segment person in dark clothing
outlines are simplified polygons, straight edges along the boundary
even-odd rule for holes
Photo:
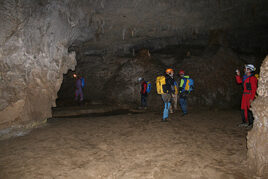
[[[82,87],[83,89],[82,84],[82,82],[81,77],[75,74],[72,76],[76,79],[75,86],[75,101],[78,101],[78,97],[80,97],[79,102],[80,105],[83,101],[83,96],[84,98]]]
[[[175,82],[173,78],[174,73],[173,69],[167,69],[166,71],[165,80],[166,84],[162,86],[164,87],[163,88],[164,94],[161,95],[162,99],[164,103],[164,109],[162,122],[166,122],[169,114],[169,110],[171,105],[171,95],[175,93]]]
[[[143,79],[145,78],[139,78],[139,82],[141,83],[141,92],[140,90],[141,98],[141,108],[146,109],[147,109],[147,95],[148,97],[147,90],[147,84],[145,80]]]

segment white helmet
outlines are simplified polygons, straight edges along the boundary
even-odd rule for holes
[[[244,68],[248,69],[253,72],[254,71],[256,70],[255,66],[251,64],[248,64],[244,66],[246,67]]]
[[[140,82],[144,80],[142,77],[139,77],[138,80]]]

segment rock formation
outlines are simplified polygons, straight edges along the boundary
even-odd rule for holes
[[[259,176],[264,176],[268,177],[268,55],[263,62],[260,72],[260,76],[258,84],[258,89],[257,91],[258,95],[257,99],[253,102],[252,106],[252,110],[255,118],[254,122],[254,126],[252,130],[248,134],[248,140],[247,144],[248,150],[248,158],[249,166],[251,169],[256,171]]]
[[[74,69],[76,64],[75,53],[68,53],[68,47],[71,41],[77,37],[80,32],[72,29],[72,22],[68,21],[70,11],[66,9],[58,3],[53,3],[48,6],[40,1],[1,1],[0,14],[1,23],[0,38],[0,68],[1,72],[0,77],[1,82],[0,85],[0,129],[17,125],[22,125],[32,123],[39,123],[51,116],[51,106],[55,105],[55,100],[62,81],[62,74],[67,72],[68,69]]]

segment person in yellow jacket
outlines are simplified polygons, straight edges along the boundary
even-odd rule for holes
[[[181,109],[183,113],[182,117],[183,116],[184,116],[188,113],[187,108],[187,98],[190,91],[186,89],[186,87],[187,83],[186,85],[188,79],[190,79],[190,77],[184,74],[186,73],[182,70],[180,70],[179,74],[181,79],[180,82],[179,95],[180,93],[179,98],[179,102]]]

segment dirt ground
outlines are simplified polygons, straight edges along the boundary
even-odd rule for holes
[[[77,179],[90,178],[123,178],[130,179],[135,178],[139,179],[144,178],[167,179],[171,178],[178,179],[247,179],[246,168],[246,130],[236,126],[240,121],[240,111],[195,111],[182,118],[179,113],[172,114],[170,121],[165,123],[160,122],[161,117],[161,113],[150,112],[138,114],[124,114],[108,116],[55,119],[50,121],[45,127],[39,128],[34,130],[27,135],[6,140],[0,142],[0,179],[13,178],[25,178],[29,179],[48,178],[73,178]]]

